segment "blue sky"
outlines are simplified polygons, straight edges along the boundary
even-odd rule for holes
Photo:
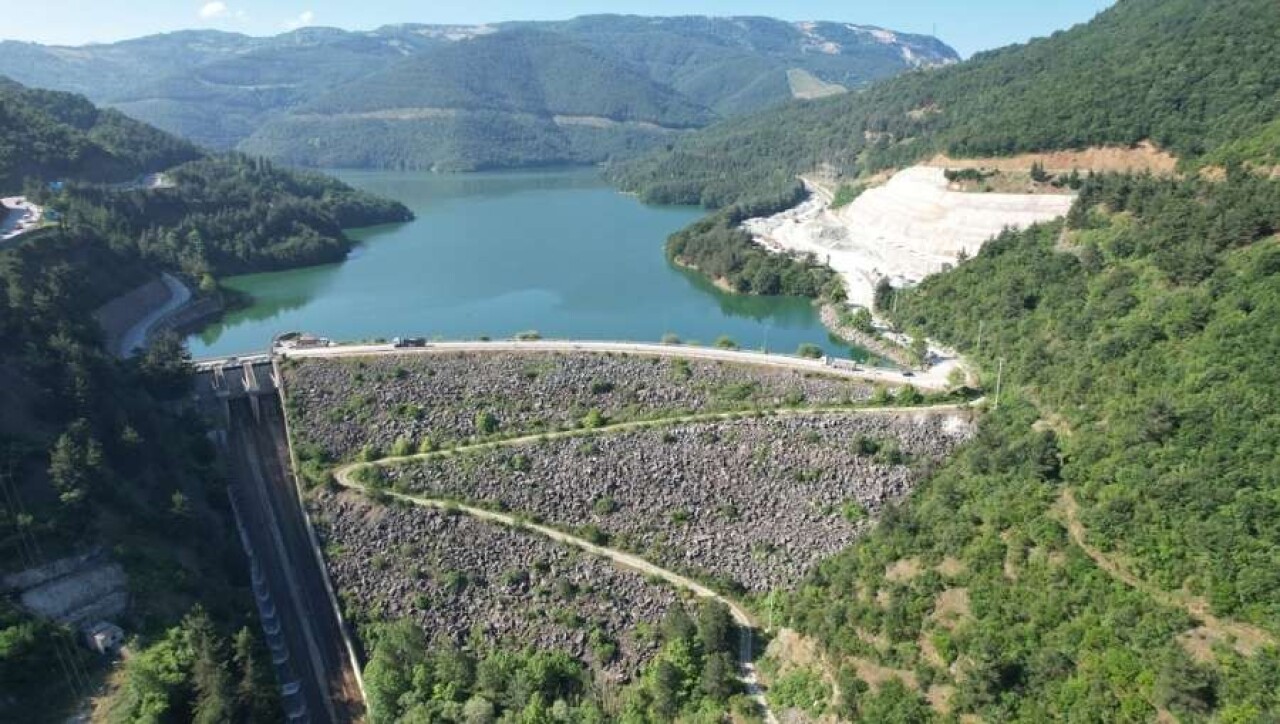
[[[84,0],[5,0],[7,21],[0,26],[0,38],[66,44],[109,41],[186,28],[209,27],[258,35],[272,34],[303,25],[322,25],[364,30],[391,23],[472,23],[522,19],[555,19],[593,13],[629,13],[651,15],[765,15],[794,20],[826,20],[874,24],[905,32],[932,33],[935,27],[939,36],[965,55],[1050,33],[1088,19],[1111,4],[1111,0],[773,0],[544,0],[537,2],[510,0],[118,0],[91,2]]]

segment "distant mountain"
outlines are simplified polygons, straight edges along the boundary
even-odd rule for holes
[[[364,33],[314,27],[264,39],[213,31],[187,31],[103,45],[66,47],[0,42],[0,71],[26,84],[83,93],[95,101],[217,150],[239,147],[294,163],[459,168],[602,160],[668,142],[672,132],[787,101],[838,93],[907,70],[956,62],[957,54],[938,40],[865,26],[818,22],[792,23],[766,18],[655,18],[604,15],[559,22],[464,26],[395,25]],[[551,94],[543,101],[524,89]]]
[[[613,54],[644,70],[648,76],[723,116],[746,113],[803,95],[788,78],[789,70],[847,89],[911,69],[950,64],[959,60],[954,50],[932,37],[898,33],[875,27],[827,22],[792,23],[764,17],[717,18],[696,16],[664,18],[594,15],[551,24],[531,24],[568,35],[601,52]]]
[[[458,170],[554,163],[588,162],[641,149],[677,131],[703,126],[715,119],[713,113],[643,75],[638,70],[562,35],[532,30],[513,30],[455,43],[416,54],[380,72],[338,87],[279,120],[269,122],[241,145],[245,150],[300,165],[434,168]]]

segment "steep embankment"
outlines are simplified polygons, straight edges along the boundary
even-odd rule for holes
[[[1267,722],[1280,713],[1277,584],[1273,571],[1280,541],[1266,519],[1277,497],[1276,368],[1270,361],[1280,348],[1271,318],[1280,298],[1277,183],[1234,173],[1223,182],[1106,176],[1086,182],[1068,222],[1001,236],[960,267],[896,295],[897,320],[964,350],[991,374],[1002,367],[1005,392],[999,412],[987,418],[977,438],[862,544],[830,561],[790,600],[796,628],[823,641],[835,661],[868,655],[861,632],[887,641],[876,656],[883,665],[928,672],[931,681],[954,688],[953,711],[993,719],[1083,715],[1143,719],[1165,710],[1187,722],[1232,718]],[[903,580],[895,562],[914,558],[929,566],[950,558],[963,563],[964,575],[944,585],[968,589],[970,618],[954,624],[939,618],[943,582],[925,575]],[[906,690],[897,699],[923,707],[924,700]],[[919,652],[905,657],[893,653],[909,643]]]
[[[777,253],[813,255],[841,275],[849,303],[871,309],[878,280],[886,278],[899,286],[913,284],[978,252],[985,242],[1006,228],[1019,229],[1066,215],[1075,197],[1060,190],[1043,193],[973,193],[950,189],[942,168],[919,166],[899,172],[883,185],[864,191],[851,203],[833,209],[830,198],[815,192],[799,206],[772,216],[746,220],[742,226],[757,242]]]
[[[67,94],[31,91],[4,81],[0,86],[0,136],[31,147],[5,146],[0,175],[31,177],[27,192],[40,207],[58,212],[57,223],[0,247],[0,469],[5,504],[0,512],[0,569],[37,568],[53,559],[96,547],[112,550],[125,575],[109,574],[103,600],[123,607],[102,612],[137,636],[127,663],[112,675],[99,716],[122,721],[149,717],[188,721],[196,708],[239,720],[279,721],[278,690],[250,627],[238,636],[233,660],[226,634],[256,623],[243,617],[253,604],[243,578],[230,577],[228,563],[239,559],[239,546],[224,516],[225,490],[201,419],[181,412],[191,382],[182,349],[173,342],[134,362],[120,363],[107,350],[92,311],[165,271],[199,280],[206,293],[217,284],[213,276],[231,270],[296,265],[346,247],[341,225],[404,218],[405,208],[364,195],[328,178],[293,173],[242,157],[208,157],[176,138]],[[7,684],[0,701],[0,720],[61,720],[100,688],[95,682],[107,660],[88,653],[77,634],[37,618],[55,611],[27,600],[29,611],[4,602],[0,607],[0,678]],[[201,691],[193,679],[202,665],[240,681],[245,696],[232,702],[223,687]],[[103,184],[162,169],[170,183]]]
[[[1165,172],[1177,156],[1186,167],[1252,154],[1264,158],[1269,126],[1280,108],[1280,77],[1258,73],[1259,63],[1280,63],[1280,47],[1272,41],[1280,28],[1280,9],[1265,0],[1202,3],[1191,0],[1131,0],[1122,2],[1087,23],[1048,38],[979,55],[956,66],[889,79],[859,94],[794,104],[746,118],[731,120],[681,139],[666,150],[611,168],[611,179],[650,202],[699,204],[722,211],[673,237],[668,254],[747,293],[825,293],[821,287],[785,283],[806,273],[802,263],[786,264],[753,244],[751,235],[736,227],[743,219],[770,215],[798,205],[806,196],[797,176],[813,172],[854,192],[877,170],[906,167],[946,153],[948,159],[1022,155],[1020,162],[1076,160],[1082,173],[1097,160],[1101,171],[1145,155],[1143,166]]]
[[[1271,721],[1280,718],[1277,571],[1280,540],[1268,520],[1277,506],[1276,369],[1277,240],[1280,188],[1260,176],[1222,169],[1208,174],[1082,178],[1079,200],[1063,222],[999,236],[965,264],[877,301],[898,323],[953,345],[981,364],[987,385],[1001,369],[1005,395],[976,438],[868,538],[820,568],[789,600],[782,615],[825,647],[842,691],[876,690],[832,702],[834,713],[853,720],[933,720],[925,686],[946,686],[948,715],[996,721],[1096,720]],[[1132,146],[1148,139],[1188,171],[1227,158],[1262,167],[1276,154],[1267,144],[1280,95],[1280,78],[1259,73],[1258,59],[1279,63],[1280,6],[1256,0],[1214,2],[1128,0],[1086,25],[1027,45],[985,54],[957,67],[888,81],[860,95],[791,107],[701,133],[617,175],[654,199],[704,199],[725,204],[789,195],[796,174],[830,163],[829,174],[849,180],[872,169],[916,163],[945,152],[950,158]],[[917,685],[877,689],[876,674],[852,663],[870,658],[883,669],[912,673]],[[742,246],[705,247],[708,261],[748,255]],[[1078,515],[1060,505],[1065,487],[1079,506]],[[1169,158],[1147,152],[1155,170],[1168,171]],[[958,575],[935,574],[949,560]]]

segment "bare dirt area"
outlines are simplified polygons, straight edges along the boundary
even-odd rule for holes
[[[876,285],[884,277],[897,286],[910,285],[958,263],[961,255],[975,255],[986,242],[1007,228],[1022,228],[1065,215],[1075,198],[1066,194],[1042,194],[967,193],[950,189],[943,167],[915,166],[896,173],[886,184],[866,190],[848,205],[833,210],[825,194],[816,192],[800,206],[766,218],[749,219],[742,225],[762,246],[775,252],[810,255],[834,269],[844,279],[850,303],[871,309]]]
[[[462,645],[479,642],[488,647],[505,642],[520,650],[529,646],[563,651],[588,662],[614,680],[629,680],[657,649],[644,630],[657,624],[677,599],[674,590],[607,561],[533,534],[478,520],[465,515],[404,504],[377,504],[353,492],[320,494],[313,502],[313,511],[333,580],[348,610],[358,620],[412,618],[435,642]]]
[[[401,439],[418,448],[424,441],[441,448],[476,437],[542,433],[577,428],[591,411],[613,422],[664,415],[802,404],[839,404],[869,400],[875,389],[866,382],[781,369],[692,359],[644,357],[635,355],[535,353],[514,352],[392,356],[345,359],[302,360],[284,365],[292,416],[302,441],[319,447],[334,460],[349,459],[367,445],[384,455]]]
[[[842,85],[824,81],[804,69],[795,68],[787,70],[787,79],[793,98],[809,100],[847,93],[848,89]]]
[[[941,592],[935,600],[932,618],[943,628],[953,630],[966,620],[971,618],[969,591],[964,588],[950,588]]]
[[[1178,160],[1175,156],[1159,149],[1149,142],[1144,142],[1132,147],[1114,146],[1098,147],[1076,150],[1021,154],[1007,157],[953,158],[941,153],[925,162],[926,166],[951,169],[984,169],[1008,172],[1027,171],[1035,164],[1043,166],[1046,171],[1052,173],[1068,173],[1074,170],[1080,171],[1146,173],[1170,175],[1176,172]]]
[[[941,460],[971,434],[969,423],[944,414],[835,413],[718,421],[552,440],[406,462],[384,470],[384,483],[409,493],[483,503],[570,529],[588,529],[614,547],[635,552],[660,565],[715,578],[758,593],[795,582],[816,563],[850,544],[885,506],[903,498],[914,488],[923,465]]]

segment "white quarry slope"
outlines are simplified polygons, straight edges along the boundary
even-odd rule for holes
[[[961,251],[974,256],[985,242],[1007,228],[1022,228],[1065,215],[1075,198],[1066,194],[1011,194],[950,191],[943,168],[917,166],[901,171],[882,186],[868,190],[842,209],[831,210],[829,193],[811,185],[812,197],[798,207],[767,218],[750,219],[743,224],[758,242],[773,251],[812,253],[844,277],[851,303],[870,308],[878,279],[888,276],[896,286],[913,284],[955,262]]]

